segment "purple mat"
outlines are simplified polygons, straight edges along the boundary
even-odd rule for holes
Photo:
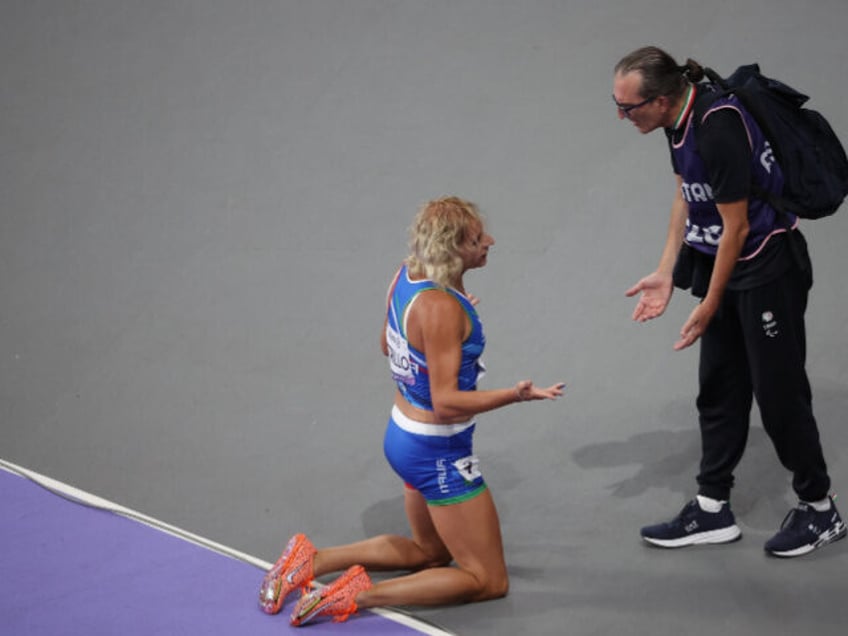
[[[414,635],[422,632],[369,612],[361,612],[344,623],[317,623],[301,628],[289,627],[287,614],[294,602],[290,598],[279,616],[266,616],[257,606],[256,597],[263,572],[258,567],[218,553],[116,514],[71,502],[22,477],[0,470],[0,635],[37,636],[68,634],[135,636],[197,634],[206,636],[225,635],[299,634],[303,636],[325,634]]]

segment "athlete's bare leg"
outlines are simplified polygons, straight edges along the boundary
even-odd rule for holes
[[[403,570],[414,570],[447,565],[451,560],[451,556],[441,539],[432,522],[426,502],[421,494],[411,488],[404,488],[405,509],[412,533],[412,539],[395,535],[380,535],[351,544],[319,549],[314,559],[313,568],[315,576],[343,570],[354,564],[361,564],[368,570],[380,571]]]
[[[361,608],[389,605],[441,605],[484,600],[502,597],[508,592],[508,580],[498,516],[490,491],[485,491],[469,501],[445,506],[428,506],[418,491],[405,489],[406,509],[413,535],[412,539],[394,535],[382,535],[347,545],[319,549],[315,557],[313,567],[315,576],[342,570],[358,562],[368,570],[415,570],[411,574],[375,583],[373,587],[357,596],[357,605]],[[452,556],[456,567],[448,567]]]
[[[439,605],[486,600],[505,596],[508,590],[508,579],[497,512],[490,491],[487,490],[471,500],[446,506],[432,506],[428,508],[433,525],[456,563],[456,567],[433,567],[405,576],[378,582],[372,588],[359,594],[356,600],[359,607],[363,608],[386,605]]]

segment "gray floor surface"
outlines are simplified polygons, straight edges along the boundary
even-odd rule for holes
[[[665,317],[646,325],[633,324],[624,290],[656,265],[675,184],[661,132],[645,137],[618,120],[610,99],[613,64],[641,44],[659,43],[681,61],[690,56],[725,73],[751,61],[809,94],[845,140],[848,5],[843,0],[699,2],[691,0],[494,1],[476,0],[181,0],[50,2],[3,0],[0,32],[0,456],[250,554],[273,561],[289,534],[303,529],[321,546],[388,531],[405,532],[400,485],[382,458],[381,440],[392,391],[377,344],[386,285],[405,252],[406,229],[419,203],[447,192],[478,201],[497,240],[486,269],[469,275],[489,337],[487,386],[505,386],[523,378],[570,383],[564,400],[511,407],[479,417],[477,450],[501,513],[512,586],[509,598],[487,604],[424,610],[419,615],[460,634],[842,634],[848,615],[848,541],[792,562],[767,559],[761,548],[793,502],[791,488],[756,417],[732,502],[745,537],[727,547],[666,552],[641,545],[637,528],[673,515],[693,492],[700,445],[694,408],[697,350],[674,353],[671,346],[694,301],[679,291]],[[844,291],[848,211],[805,226],[817,273],[808,314],[809,376],[835,490],[848,488],[848,296]]]

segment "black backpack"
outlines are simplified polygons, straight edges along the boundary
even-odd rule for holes
[[[723,78],[710,68],[703,69],[707,78],[715,87],[699,98],[695,108],[696,122],[700,122],[709,105],[717,99],[730,93],[735,94],[745,108],[756,120],[768,140],[784,176],[784,188],[781,194],[767,192],[755,185],[753,193],[779,211],[793,213],[803,218],[816,219],[834,214],[848,194],[848,161],[845,150],[826,119],[816,111],[802,106],[810,98],[781,82],[761,75],[758,64],[741,66],[729,77]]]

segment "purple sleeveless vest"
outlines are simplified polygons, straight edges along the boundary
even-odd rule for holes
[[[674,161],[682,180],[682,196],[687,201],[689,210],[684,241],[693,248],[708,255],[715,256],[723,229],[722,219],[715,204],[706,168],[697,149],[693,120],[694,114],[689,117],[681,142],[671,144]],[[783,174],[773,155],[771,147],[753,118],[741,105],[735,96],[731,95],[717,99],[704,114],[702,122],[712,113],[720,109],[733,109],[741,115],[751,150],[751,172],[754,182],[767,191],[781,192],[783,187]],[[755,257],[773,234],[786,231],[786,221],[780,218],[780,214],[759,198],[753,196],[749,199],[748,216],[750,230],[740,256],[740,260],[747,260]],[[794,226],[798,220],[793,216],[790,220],[790,226]]]

